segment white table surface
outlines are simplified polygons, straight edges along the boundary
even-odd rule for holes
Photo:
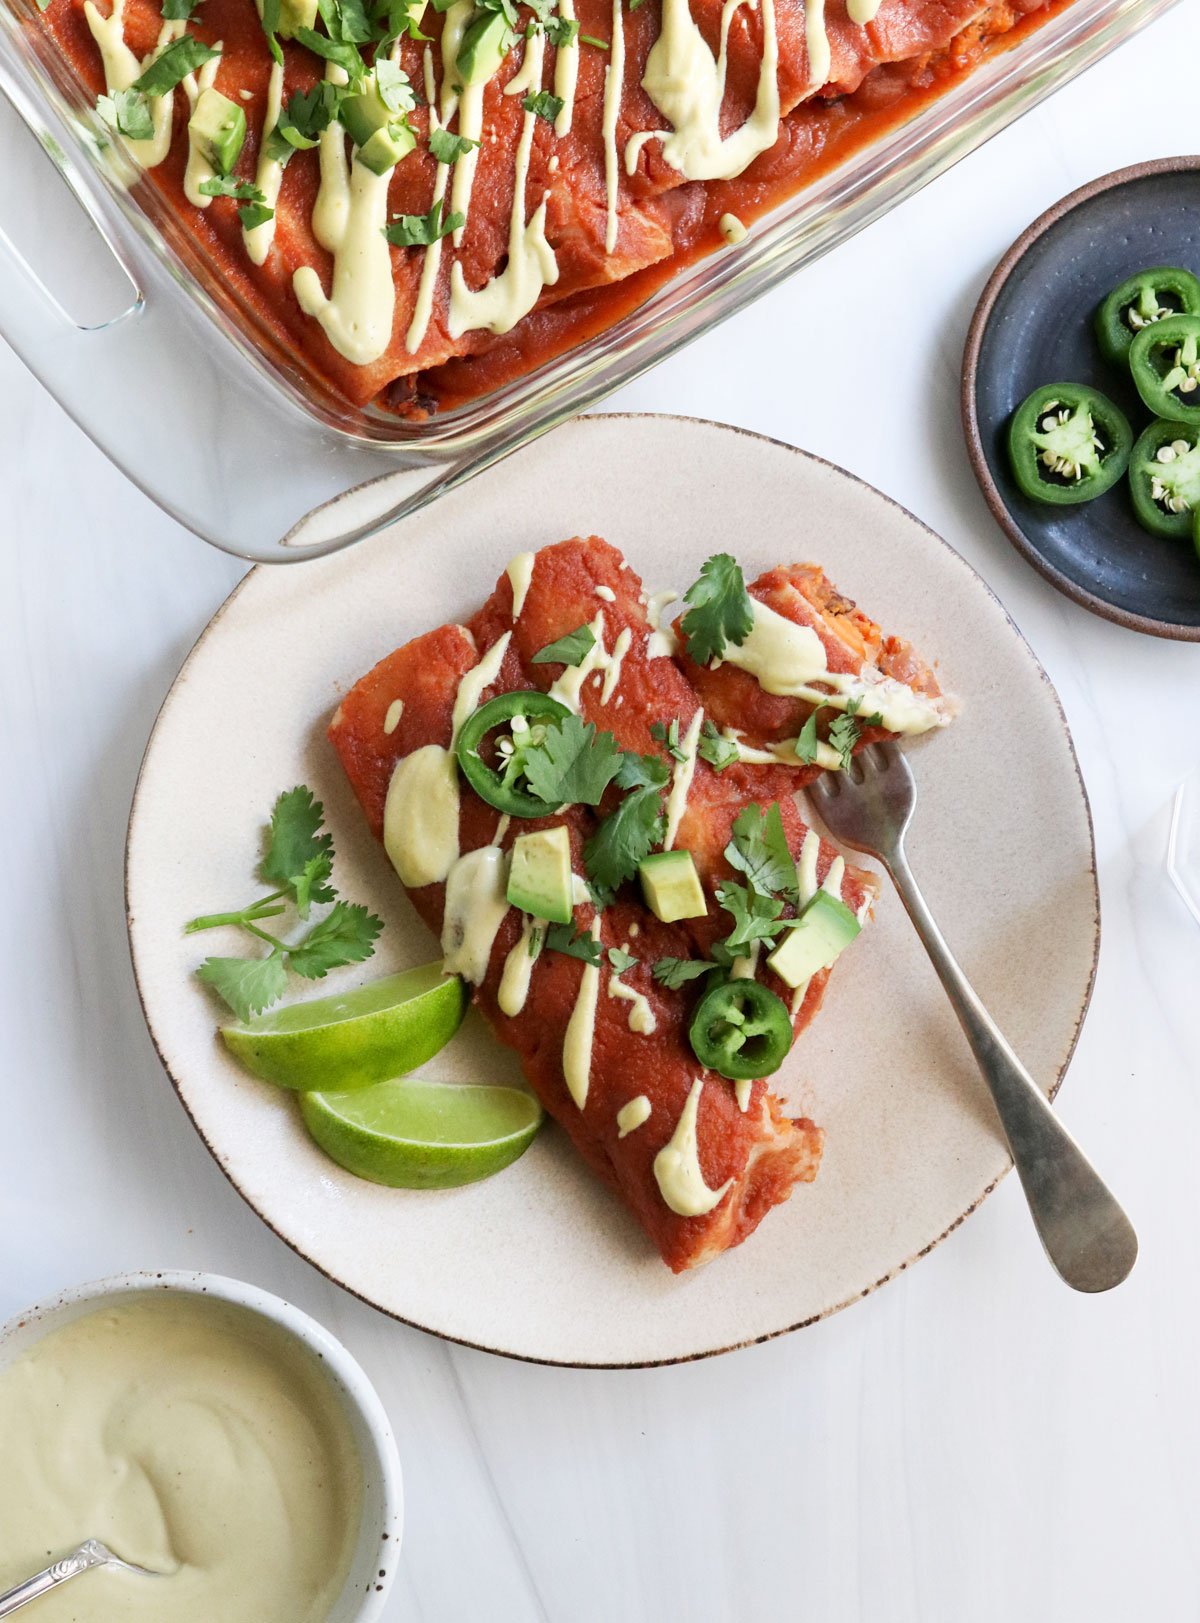
[[[1060,1109],[1130,1208],[1143,1248],[1131,1281],[1107,1298],[1081,1299],[1060,1285],[1042,1259],[1013,1178],[918,1268],[834,1320],[740,1354],[660,1372],[590,1373],[530,1367],[454,1347],[389,1321],[332,1286],[282,1245],[229,1187],[194,1133],[155,1060],[133,991],[122,912],[122,844],[134,774],[158,705],[191,643],[242,569],[179,530],[106,463],[6,350],[0,350],[0,451],[6,510],[0,616],[0,767],[7,852],[0,975],[3,1174],[0,1178],[0,1319],[59,1286],[136,1267],[199,1267],[241,1276],[298,1301],[345,1339],[378,1385],[399,1439],[409,1501],[405,1552],[388,1619],[691,1623],[774,1616],[826,1623],[1179,1622],[1200,1617],[1195,1511],[1200,1495],[1200,1208],[1200,933],[1168,886],[1163,865],[1170,795],[1199,753],[1200,648],[1135,636],[1060,599],[1007,547],[971,482],[957,420],[958,367],[967,318],[989,269],[1021,228],[1061,194],[1112,167],[1197,147],[1193,65],[1200,57],[1200,5],[1185,4],[879,224],[613,400],[616,407],[692,412],[764,431],[836,460],[896,497],[946,536],[996,588],[1052,675],[1073,728],[1095,814],[1104,921],[1099,983]],[[1013,793],[1037,794],[1014,762]]]

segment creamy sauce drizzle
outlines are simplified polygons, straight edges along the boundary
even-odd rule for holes
[[[699,1160],[697,1126],[699,1101],[704,1085],[704,1077],[697,1077],[692,1086],[672,1137],[656,1156],[653,1165],[655,1177],[664,1201],[671,1210],[683,1217],[701,1216],[714,1209],[732,1185],[733,1179],[729,1179],[717,1190],[710,1189],[705,1183]]]
[[[639,1035],[651,1035],[657,1028],[657,1020],[649,1002],[645,996],[622,981],[619,975],[614,972],[609,975],[607,990],[608,996],[628,1002],[630,1006],[627,1023],[630,1030]]]
[[[841,901],[846,861],[840,856],[835,858],[823,884],[819,886],[817,879],[817,864],[821,844],[819,836],[811,829],[806,832],[796,864],[796,877],[799,909],[803,909],[821,887]],[[793,990],[790,1008],[793,1019],[799,1013],[810,985],[811,980],[804,980]]]
[[[594,595],[604,601],[611,603],[615,602],[616,595],[613,589],[604,584],[600,584],[594,587]]]
[[[531,583],[536,558],[532,551],[518,553],[508,564],[506,572],[512,589],[512,617],[514,624],[522,613]]]
[[[673,656],[678,650],[678,644],[674,629],[670,624],[664,627],[661,623],[664,611],[678,600],[678,593],[673,589],[664,589],[649,595],[645,603],[647,620],[651,630],[647,640],[646,653],[648,659]]]
[[[156,57],[186,30],[186,21],[163,21],[154,52],[140,61],[125,41],[123,32],[125,0],[115,0],[108,18],[101,15],[93,0],[85,0],[84,13],[89,29],[101,53],[107,93],[129,89]],[[134,162],[144,169],[154,168],[163,162],[169,149],[173,130],[174,91],[169,91],[162,96],[150,98],[149,104],[153,134],[145,140],[131,140],[121,136],[115,136]]]
[[[390,704],[386,713],[383,728],[384,734],[389,735],[394,732],[402,716],[404,708],[404,700],[396,699]]]
[[[527,38],[520,68],[512,77],[504,88],[503,93],[506,97],[523,96],[536,86],[540,86],[541,78],[541,65],[531,48],[532,41]]]
[[[415,354],[424,340],[431,317],[442,252],[442,239],[438,238],[425,249],[417,295],[405,341],[406,354]],[[430,133],[444,127],[435,106],[435,89],[431,51],[427,45],[424,52],[424,78]],[[448,164],[437,163],[431,206],[443,205],[450,172]],[[445,87],[442,94],[444,103],[450,93]]]
[[[719,217],[718,228],[725,241],[731,245],[736,245],[745,240],[748,234],[747,228],[738,216],[728,212]]]
[[[396,304],[390,247],[384,235],[391,170],[379,175],[349,158],[345,132],[340,122],[332,121],[319,137],[320,184],[312,216],[316,240],[333,255],[332,292],[327,296],[315,269],[304,265],[293,273],[293,289],[302,310],[319,322],[333,347],[354,365],[367,366],[388,349]],[[346,74],[331,62],[325,75],[332,83],[346,83]]]
[[[741,645],[727,645],[723,659],[753,675],[765,692],[844,710],[853,701],[864,719],[879,713],[886,730],[898,734],[918,734],[948,724],[951,712],[944,699],[933,699],[879,672],[874,666],[865,666],[858,674],[830,672],[824,643],[812,627],[799,625],[753,598],[753,627]],[[829,693],[813,686],[818,682],[835,690]],[[831,764],[819,758],[818,765]],[[722,661],[713,661],[714,670]]]
[[[525,196],[536,114],[526,110],[517,152],[506,267],[476,291],[468,289],[461,264],[456,261],[451,272],[451,292],[448,331],[455,340],[467,331],[486,330],[496,334],[506,334],[534,307],[544,287],[556,284],[559,275],[556,257],[545,235],[548,193],[525,223]],[[533,62],[533,81],[540,83],[546,36],[538,32],[526,44],[526,57]],[[457,202],[458,175],[465,158],[459,160],[455,175],[455,207],[461,206]],[[465,118],[467,96],[478,86],[464,91],[463,114]]]
[[[664,851],[672,849],[685,809],[695,771],[699,738],[704,714],[702,709],[698,708],[680,745],[684,758],[674,762],[672,786],[666,802],[666,832],[663,847]]]
[[[617,1113],[618,1138],[622,1139],[645,1123],[652,1115],[652,1107],[647,1095],[639,1095],[625,1104]]]
[[[609,703],[619,680],[623,660],[631,642],[631,633],[627,627],[619,634],[610,654],[604,645],[605,625],[603,611],[598,611],[590,625],[595,642],[579,665],[566,668],[550,687],[548,695],[579,714],[583,686],[590,675],[604,673],[599,697],[602,704]]]
[[[605,72],[602,126],[604,145],[607,216],[605,247],[609,255],[615,250],[618,234],[619,159],[616,134],[623,92],[625,56],[624,15],[624,0],[613,0],[610,54]]]
[[[274,210],[278,202],[285,165],[269,156],[266,150],[267,139],[276,127],[282,106],[283,78],[283,64],[273,62],[268,83],[267,100],[257,163],[255,183],[263,194],[266,206]],[[260,266],[264,263],[274,239],[276,222],[274,212],[270,218],[248,230],[243,229],[243,242],[247,253],[253,263]]]
[[[445,880],[459,856],[459,788],[454,746],[460,728],[477,707],[482,692],[496,680],[512,635],[505,632],[482,659],[461,678],[456,696],[449,748],[429,743],[399,760],[392,774],[385,803],[383,841],[388,856],[402,882],[410,889]]]
[[[479,985],[485,979],[495,938],[509,909],[506,892],[509,858],[493,844],[461,855],[453,864],[446,880],[445,907],[441,942],[446,973],[460,975],[472,984]]]
[[[875,19],[880,8],[881,0],[847,0],[847,12],[851,21],[860,26],[865,26]]]
[[[564,1078],[573,1101],[581,1111],[585,1106],[589,1089],[600,971],[595,965],[584,964],[580,985],[564,1039],[563,1058]],[[591,933],[594,940],[600,940],[600,918],[598,913],[592,922]]]
[[[728,62],[728,35],[733,16],[744,2],[754,6],[757,0],[727,0],[722,10],[719,55],[715,59],[685,0],[663,0],[661,32],[648,56],[641,86],[672,129],[637,133],[626,146],[625,163],[627,173],[634,174],[642,146],[652,140],[661,140],[664,160],[688,180],[730,179],[742,173],[756,156],[775,145],[779,132],[778,50],[773,0],[761,0],[763,46],[754,110],[741,127],[725,138],[720,131]]]
[[[535,942],[540,944],[541,938],[540,932],[546,927],[543,922],[526,914],[520,936],[507,955],[497,995],[497,1002],[502,1012],[512,1018],[522,1011],[528,999],[532,968],[538,954]]]
[[[571,131],[579,67],[579,38],[577,32],[575,37],[568,45],[556,48],[554,79],[554,94],[564,103],[556,118],[554,127],[556,136],[561,139]],[[559,0],[558,13],[563,20],[572,21],[576,18],[573,0]],[[552,167],[557,167],[557,157],[552,160]]]
[[[825,0],[805,0],[806,30],[806,42],[809,66],[809,86],[813,91],[821,88],[829,79],[831,68],[831,49],[825,25]]]

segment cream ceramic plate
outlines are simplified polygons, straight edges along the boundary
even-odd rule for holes
[[[742,1246],[696,1274],[675,1279],[553,1126],[505,1174],[458,1192],[388,1191],[345,1175],[308,1142],[292,1099],[238,1071],[214,1038],[216,1009],[190,973],[205,952],[239,949],[180,933],[187,917],[250,899],[257,832],[279,790],[306,781],[324,802],[335,838],[340,892],[370,903],[388,923],[369,975],[435,957],[436,948],[364,825],[323,732],[340,694],[379,658],[419,632],[474,611],[514,552],[595,531],[621,547],[649,585],[686,587],[708,553],[732,546],[750,575],[775,562],[813,557],[886,628],[912,636],[964,704],[955,726],[911,750],[921,793],[909,851],[933,908],[969,974],[1036,1077],[1053,1089],[1071,1055],[1091,989],[1099,927],[1089,810],[1063,715],[1043,671],[993,595],[956,553],[899,507],[839,470],[774,442],[695,420],[615,416],[580,420],[518,455],[394,531],[327,560],[252,572],[202,636],[167,698],[148,747],[130,821],[127,884],[133,958],[148,1021],[166,1067],[205,1142],[236,1187],[278,1234],[334,1279],[391,1314],[448,1337],[526,1358],[600,1366],[695,1358],[801,1326],[860,1297],[930,1247],[980,1201],[1010,1164],[963,1040],[895,896],[886,886],[874,921],[834,976],[825,1008],[779,1074],[780,1092],[828,1132],[823,1169]],[[456,1041],[426,1069],[446,1078],[515,1079],[516,1064],[472,1014]],[[325,984],[345,986],[367,977],[351,968]]]

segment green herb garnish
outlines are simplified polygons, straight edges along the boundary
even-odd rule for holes
[[[434,158],[440,163],[451,164],[480,145],[479,141],[444,130],[440,128],[430,130],[429,147]]]
[[[573,804],[598,805],[610,783],[617,776],[622,764],[622,754],[610,732],[598,733],[595,725],[571,713],[559,722],[548,725],[540,742],[526,751],[523,762],[523,772],[531,792],[550,806]]]
[[[334,853],[331,834],[321,832],[324,810],[307,787],[298,786],[279,796],[272,811],[268,844],[258,872],[265,883],[278,887],[241,910],[195,917],[184,927],[187,934],[220,927],[238,927],[270,946],[268,955],[257,957],[208,957],[195,973],[218,993],[240,1019],[246,1020],[278,1000],[286,991],[288,969],[309,979],[321,979],[333,968],[370,958],[383,923],[364,906],[337,899],[331,878]],[[308,920],[312,906],[334,901],[331,911],[294,942],[287,942],[261,928],[261,923],[293,907],[301,920]]]
[[[673,718],[668,725],[658,721],[652,723],[650,729],[651,736],[665,745],[669,753],[677,762],[685,763],[688,757],[680,742],[680,727],[678,718]]]
[[[663,788],[670,781],[671,771],[662,758],[654,755],[640,755],[633,752],[625,752],[616,780],[618,787],[628,790],[646,787]]]
[[[731,555],[722,553],[710,557],[702,566],[700,576],[683,596],[690,606],[681,621],[690,658],[698,664],[706,664],[722,655],[728,643],[741,644],[749,634],[753,625],[753,611],[741,568]]]
[[[146,140],[153,136],[153,117],[146,97],[131,89],[113,91],[112,95],[101,95],[97,102],[97,111],[102,120],[110,127],[129,140]]]
[[[781,917],[782,903],[774,897],[761,895],[738,883],[726,881],[716,887],[716,896],[721,905],[734,918],[734,927],[723,943],[726,950],[731,953],[748,947],[756,940],[772,941],[784,927]]]
[[[355,41],[334,39],[318,33],[310,27],[299,27],[294,36],[296,40],[321,58],[343,68],[351,82],[364,78],[368,70]]]
[[[457,211],[445,215],[444,200],[437,200],[426,215],[399,215],[384,230],[384,235],[393,246],[408,247],[428,246],[455,231],[465,224],[465,216]]]
[[[189,74],[195,72],[206,63],[222,54],[191,35],[184,34],[162,50],[134,82],[131,89],[150,97],[159,97],[171,90]]]
[[[596,968],[600,968],[603,960],[603,950],[600,944],[589,931],[576,933],[570,924],[551,924],[547,931],[545,944],[547,948],[579,959]]]
[[[274,209],[266,204],[264,194],[255,184],[236,180],[228,176],[215,176],[201,182],[199,188],[202,194],[213,197],[225,197],[238,200],[241,205],[237,211],[244,229],[251,230],[274,217]]]
[[[732,824],[732,839],[723,852],[727,861],[746,876],[753,891],[762,896],[781,895],[794,903],[799,898],[795,864],[787,840],[778,803],[773,803],[765,812],[760,805],[747,805]]]
[[[722,735],[711,721],[705,719],[698,742],[698,755],[718,772],[722,772],[738,760],[739,754],[736,742]]]
[[[609,895],[636,873],[638,865],[663,838],[665,827],[659,786],[647,786],[628,793],[615,811],[603,820],[584,848],[584,865],[590,882],[601,896]]]
[[[567,666],[578,666],[596,645],[596,638],[590,625],[584,624],[552,643],[544,647],[532,656],[532,663],[538,664],[551,663],[561,663]]]
[[[608,950],[607,957],[615,973],[622,974],[636,966],[639,962],[638,958],[618,948],[613,947]]]
[[[569,47],[579,34],[579,24],[576,19],[559,16],[550,16],[545,19],[543,25],[548,38],[555,47],[560,49]]]
[[[563,99],[546,90],[527,93],[522,99],[521,106],[525,111],[553,123],[561,112],[565,104]]]
[[[162,0],[161,9],[161,15],[164,21],[189,21],[201,0]]]
[[[688,960],[671,957],[665,957],[656,961],[652,967],[652,974],[655,980],[671,990],[676,990],[686,983],[699,978],[717,967],[713,962],[706,960]]]
[[[610,50],[610,42],[598,38],[587,34],[580,34],[579,37],[581,43],[606,51]]]

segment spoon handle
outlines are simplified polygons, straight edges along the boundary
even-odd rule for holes
[[[947,945],[912,875],[901,842],[883,856],[905,906],[949,998],[993,1098],[1038,1233],[1049,1258],[1061,1278],[1076,1290],[1095,1293],[1115,1287],[1130,1273],[1137,1255],[1137,1238],[1127,1216],[1062,1123],[981,1002]]]
[[[96,1541],[88,1540],[64,1557],[30,1578],[0,1594],[0,1619],[7,1618],[26,1605],[61,1584],[92,1568],[106,1564],[112,1558],[107,1551],[102,1552]]]

